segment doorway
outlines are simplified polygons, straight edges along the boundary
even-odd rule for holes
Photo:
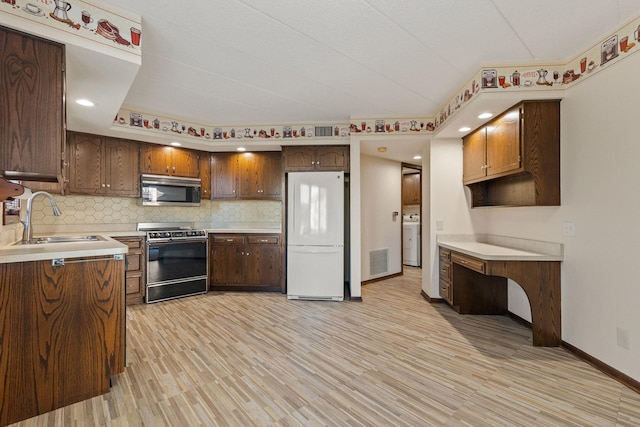
[[[403,271],[406,267],[421,268],[422,264],[422,252],[421,248],[422,234],[421,218],[422,206],[422,175],[420,166],[402,163],[402,179],[401,183],[402,205],[402,226],[401,230],[402,250],[402,259]]]

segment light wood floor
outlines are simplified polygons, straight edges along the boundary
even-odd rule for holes
[[[112,392],[15,425],[29,426],[421,426],[640,426],[640,396],[560,348],[532,348],[530,330],[503,316],[460,316],[443,304],[431,305],[420,296],[419,269],[408,268],[404,276],[363,286],[363,302],[322,302],[288,301],[284,295],[269,293],[215,293],[127,309],[127,370],[114,379]]]

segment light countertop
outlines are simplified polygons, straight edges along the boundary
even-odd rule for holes
[[[94,235],[100,235],[106,239],[101,241],[57,243],[22,245],[7,245],[0,247],[0,263],[6,263],[49,260],[59,258],[72,258],[96,256],[107,256],[117,254],[126,254],[129,247],[111,238],[107,233],[90,233]],[[78,235],[82,233],[57,233],[55,235]]]
[[[500,236],[480,235],[466,238],[461,238],[458,236],[443,237],[438,236],[438,245],[445,248],[484,260],[534,261],[563,261],[563,249],[562,244],[504,237]]]
[[[223,234],[228,233],[264,234],[280,234],[282,230],[273,228],[212,228],[210,229],[204,229],[209,233]]]

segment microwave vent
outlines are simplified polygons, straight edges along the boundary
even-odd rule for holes
[[[333,132],[333,126],[315,126],[315,136],[318,137],[328,137],[332,136]]]

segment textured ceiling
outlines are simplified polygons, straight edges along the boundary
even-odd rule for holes
[[[431,117],[481,66],[490,65],[565,61],[597,42],[620,24],[640,14],[640,0],[545,0],[529,1],[497,0],[341,0],[310,1],[290,0],[201,0],[179,1],[137,0],[109,0],[112,4],[140,14],[143,22],[143,63],[123,107],[218,125],[336,121],[345,122],[351,117]]]

